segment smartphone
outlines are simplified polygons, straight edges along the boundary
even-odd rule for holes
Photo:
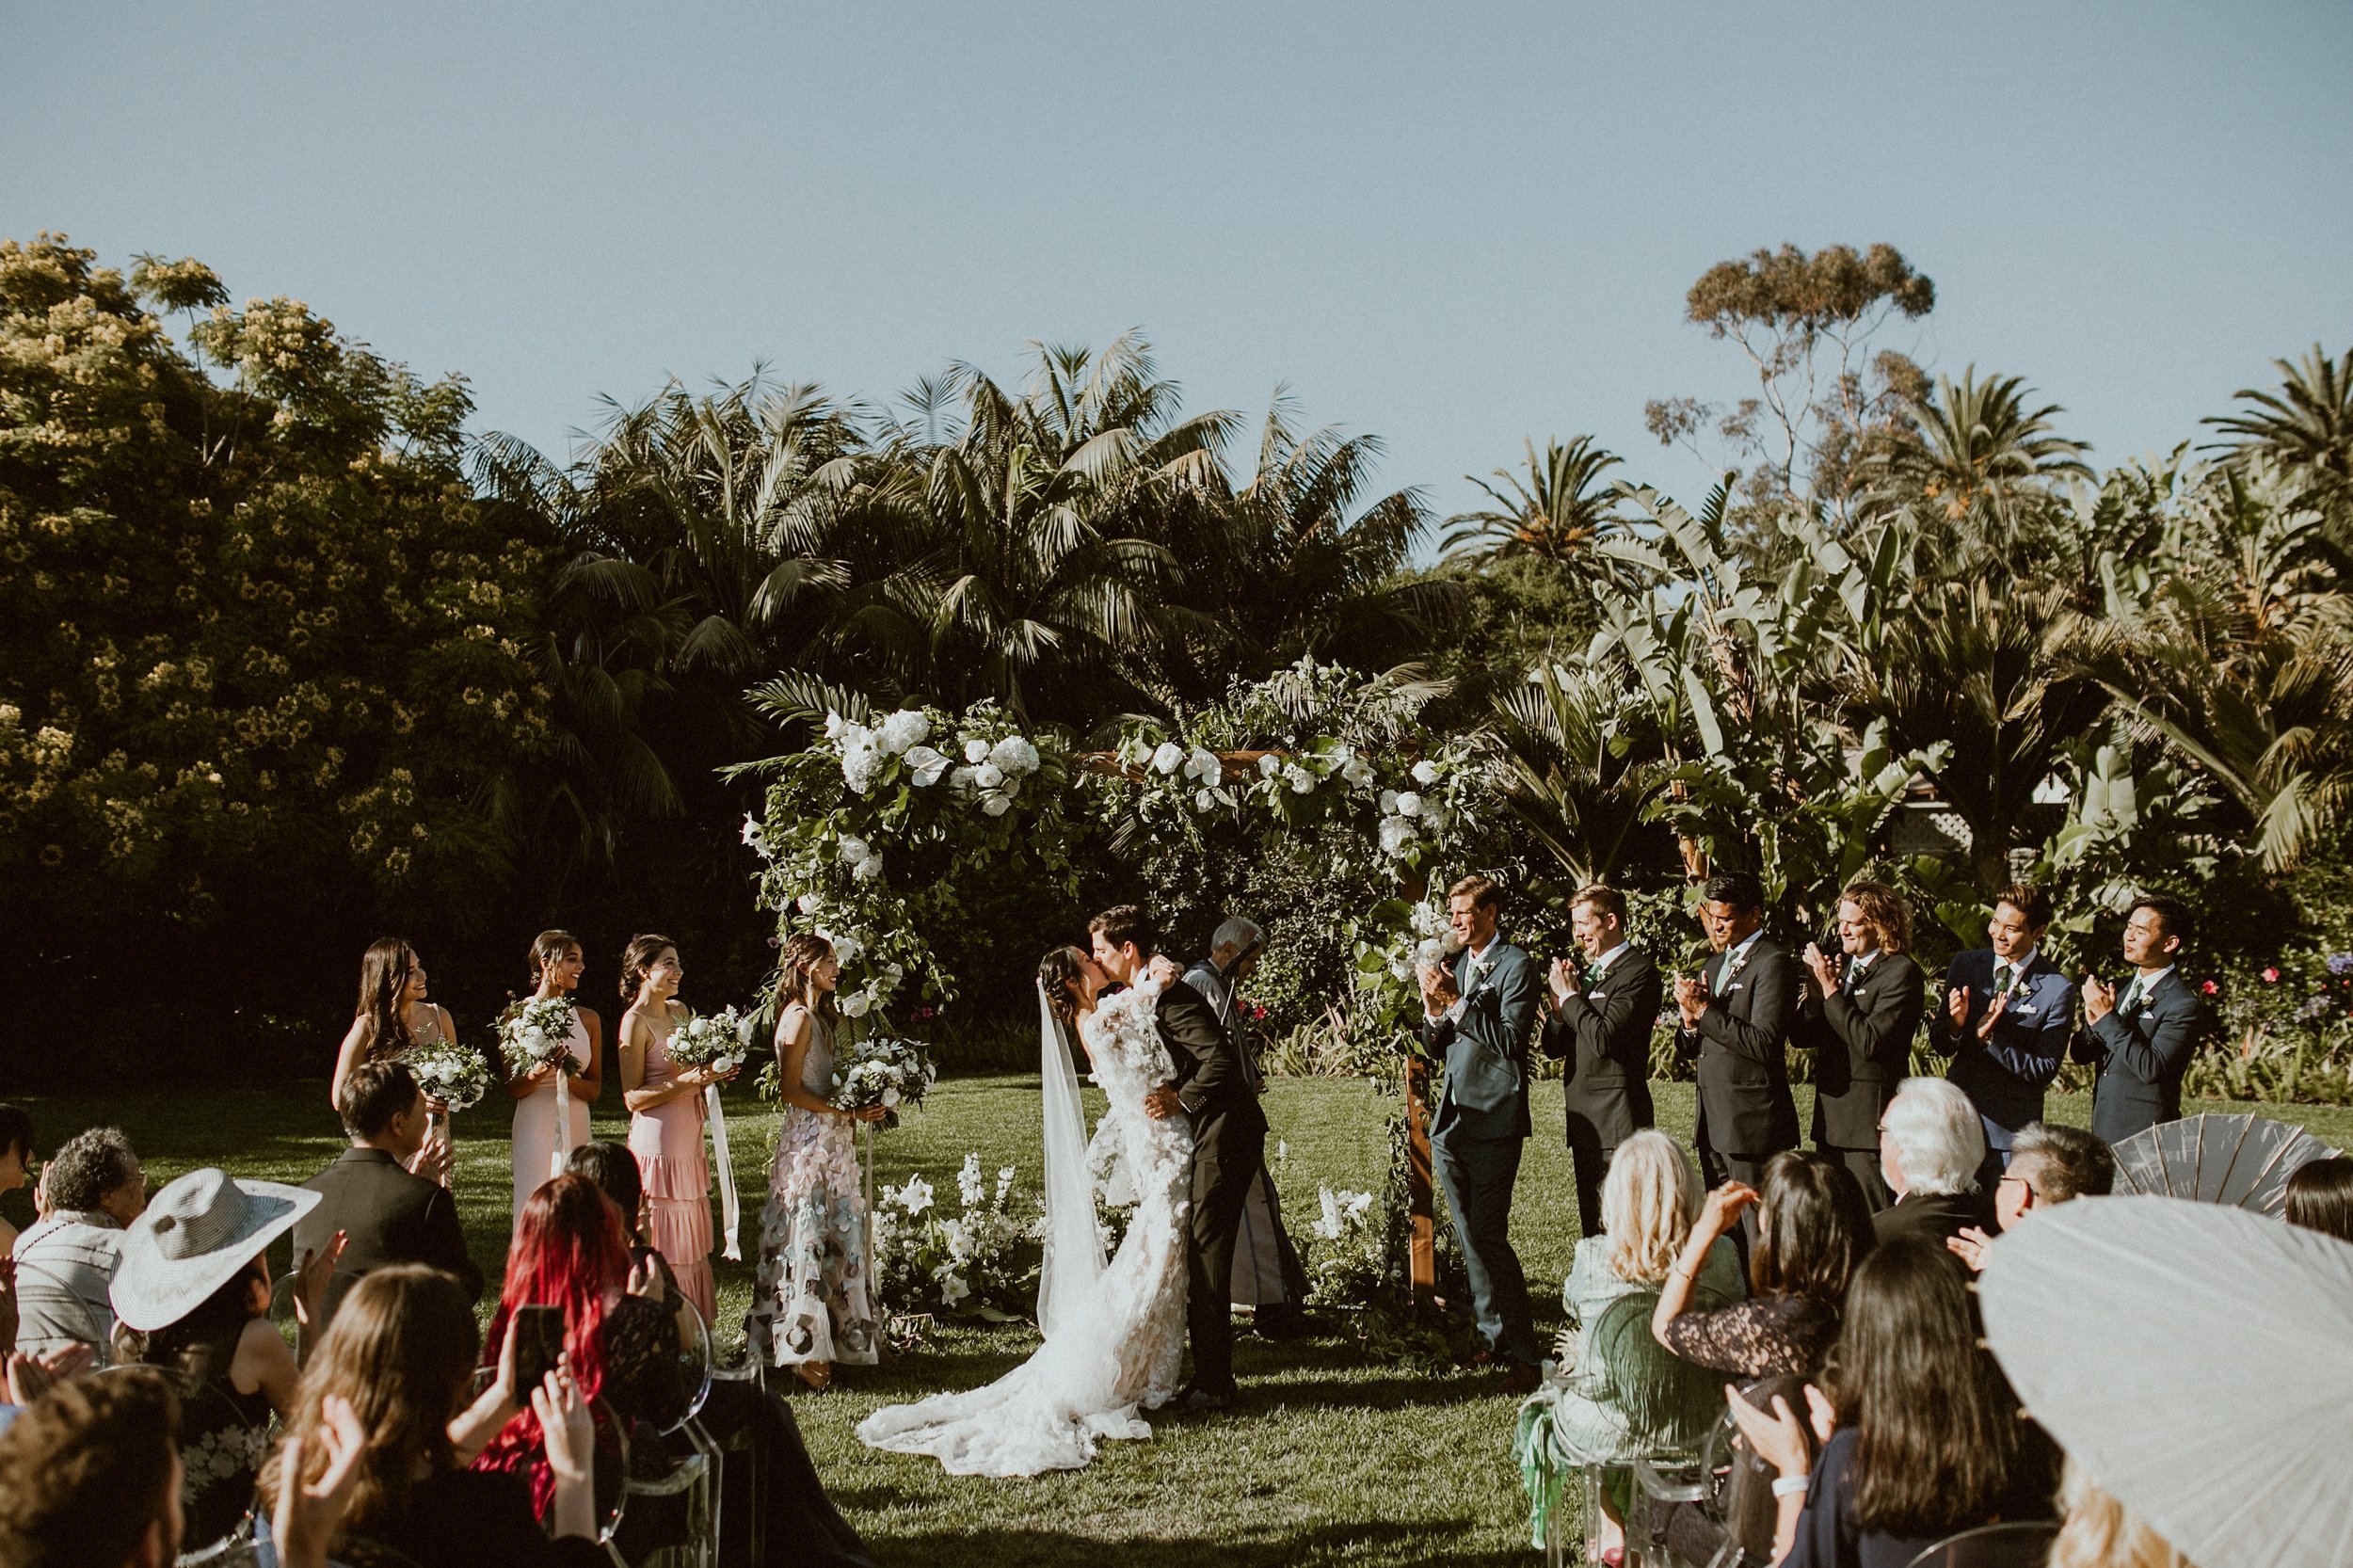
[[[532,1390],[541,1386],[549,1373],[553,1371],[565,1348],[565,1320],[562,1307],[527,1304],[515,1312],[516,1382],[515,1393],[519,1403],[527,1403]]]

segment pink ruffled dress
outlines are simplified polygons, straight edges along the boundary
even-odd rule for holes
[[[704,1136],[705,1108],[699,1090],[632,1115],[629,1146],[637,1159],[648,1204],[652,1244],[669,1265],[680,1288],[710,1323],[715,1315],[715,1284],[710,1261],[713,1234],[709,1198],[711,1180]],[[642,1088],[660,1089],[679,1077],[680,1069],[670,1060],[666,1036],[648,1045]]]

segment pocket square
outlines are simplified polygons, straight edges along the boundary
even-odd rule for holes
[[[1588,992],[1586,1000],[1593,1001],[1602,1001],[1608,1000],[1608,993],[1600,991]]]

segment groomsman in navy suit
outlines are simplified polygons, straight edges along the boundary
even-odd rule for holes
[[[1525,951],[1499,937],[1500,888],[1484,875],[1465,875],[1449,890],[1449,918],[1465,949],[1449,968],[1423,968],[1418,974],[1426,1011],[1421,1038],[1445,1063],[1443,1093],[1430,1124],[1433,1165],[1458,1229],[1483,1350],[1473,1361],[1505,1367],[1499,1391],[1515,1396],[1533,1392],[1541,1381],[1541,1358],[1524,1272],[1508,1238],[1510,1208],[1525,1143],[1529,1134],[1528,1051],[1542,984],[1535,963]]]
[[[2207,1010],[2197,988],[2186,982],[2175,966],[2191,923],[2186,905],[2167,896],[2141,898],[2132,908],[2122,940],[2123,957],[2136,972],[2121,991],[2088,973],[2083,985],[2086,1023],[2072,1044],[2072,1055],[2099,1068],[2093,1114],[2093,1133],[2112,1144],[2157,1124],[2180,1118],[2181,1080],[2208,1025]]]
[[[2053,915],[2049,896],[2042,888],[2019,883],[1998,894],[1988,926],[1992,947],[1963,952],[1951,960],[1939,1005],[1931,1009],[1929,1037],[1933,1049],[1953,1059],[1946,1077],[1968,1094],[1982,1121],[1989,1152],[1980,1183],[1989,1192],[2005,1165],[2014,1133],[2042,1117],[2043,1094],[2058,1072],[2073,1026],[2077,988],[2038,949]]]

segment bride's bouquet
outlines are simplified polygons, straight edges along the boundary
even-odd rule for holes
[[[896,1127],[899,1107],[919,1105],[937,1076],[921,1042],[877,1034],[856,1042],[836,1064],[832,1103],[840,1110],[855,1112],[879,1106],[885,1109],[884,1127]]]
[[[583,1069],[568,1048],[568,1041],[576,1022],[575,1003],[568,997],[524,999],[511,1001],[495,1024],[502,1058],[510,1078],[520,1078],[552,1064],[560,1066],[563,1078],[578,1077]]]
[[[492,1084],[488,1064],[477,1052],[451,1041],[440,1041],[407,1052],[402,1058],[426,1096],[443,1103],[451,1112],[471,1109],[481,1101]]]
[[[693,1015],[676,1028],[667,1044],[670,1060],[681,1068],[704,1067],[720,1076],[743,1066],[750,1049],[745,1038],[750,1022],[731,1005],[711,1015]]]

